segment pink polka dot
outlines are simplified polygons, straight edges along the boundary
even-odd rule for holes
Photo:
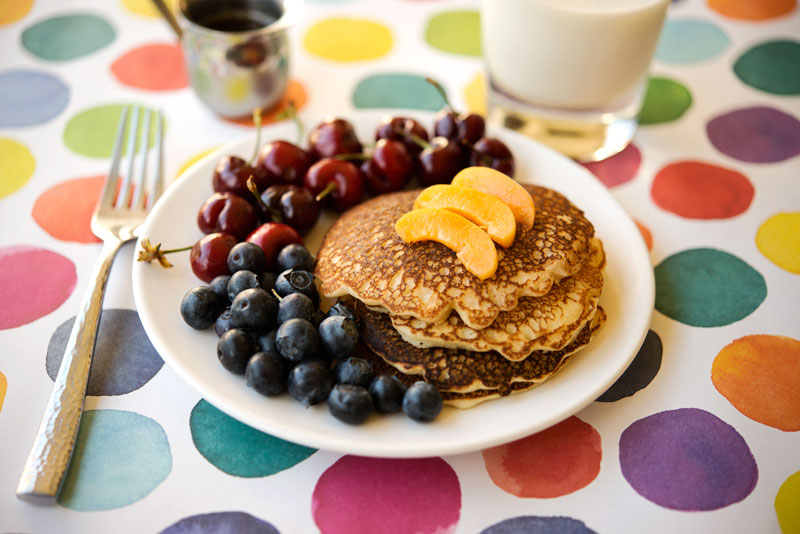
[[[602,161],[588,163],[582,164],[602,182],[608,187],[613,187],[629,181],[633,179],[638,171],[641,163],[641,153],[635,145],[631,144],[619,153]]]
[[[563,422],[531,436],[503,445],[484,450],[482,454],[487,471],[494,483],[503,490],[518,497],[527,498],[554,498],[574,492],[592,482],[599,472],[602,454],[600,434],[590,425],[573,416]]]
[[[75,287],[77,279],[75,266],[70,260],[56,253],[47,250],[26,246],[0,247],[0,329],[8,329],[27,324],[54,311],[69,297]]]
[[[446,534],[453,532],[459,519],[461,504],[461,491],[457,476],[451,467],[441,458],[403,459],[386,459],[344,456],[325,471],[318,481],[312,496],[312,512],[314,520],[319,529],[327,534],[366,532],[373,534],[405,532]]]

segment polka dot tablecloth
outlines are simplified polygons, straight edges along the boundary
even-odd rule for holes
[[[148,0],[0,0],[0,439],[0,534],[69,533],[423,533],[546,534],[673,532],[800,533],[800,10],[796,0],[677,0],[672,3],[656,54],[635,142],[617,156],[585,166],[606,185],[635,220],[649,248],[656,281],[655,313],[643,345],[625,374],[590,406],[553,427],[511,443],[459,456],[395,460],[342,455],[293,444],[243,425],[202,398],[163,362],[143,331],[130,289],[133,246],[123,247],[109,282],[87,402],[71,470],[55,507],[33,507],[14,498],[16,483],[53,383],[78,305],[100,247],[88,225],[106,170],[116,123],[125,104],[140,101],[166,110],[166,173],[171,178],[221,144],[252,133],[252,121],[225,121],[208,112],[191,93],[179,46]],[[484,111],[484,78],[480,55],[479,14],[476,0],[308,0],[303,20],[291,31],[291,79],[284,99],[265,119],[272,122],[291,99],[307,118],[377,107],[437,110],[442,99],[423,79],[433,77],[442,83],[456,108]]]

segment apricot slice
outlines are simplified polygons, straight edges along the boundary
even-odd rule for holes
[[[424,189],[417,197],[414,204],[414,208],[442,208],[456,213],[485,229],[491,239],[500,245],[507,248],[513,243],[516,231],[516,224],[514,216],[510,208],[497,197],[474,189],[449,185],[437,184]]]
[[[452,211],[439,208],[421,208],[408,212],[399,218],[394,228],[406,244],[421,241],[436,241],[453,250],[466,269],[481,280],[491,277],[496,271],[498,264],[497,253],[494,243],[485,231],[472,222]]]
[[[530,228],[534,225],[535,208],[533,200],[529,193],[517,182],[500,171],[487,167],[473,166],[461,170],[453,179],[451,184],[455,186],[466,187],[496,196],[509,206],[517,222]]]

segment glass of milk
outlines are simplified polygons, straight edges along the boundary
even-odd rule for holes
[[[632,140],[645,90],[649,66],[656,46],[670,0],[481,0],[481,25],[483,54],[487,72],[489,121],[524,133],[580,161],[594,161],[606,158],[622,150]]]

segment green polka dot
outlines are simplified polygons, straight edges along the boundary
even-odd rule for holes
[[[692,101],[691,93],[683,84],[671,79],[656,77],[651,77],[649,80],[642,108],[639,115],[639,122],[644,125],[661,123],[673,121],[681,117],[691,105]]]
[[[424,77],[410,74],[394,73],[373,75],[362,79],[357,85],[353,94],[353,103],[356,108],[364,109],[371,108],[399,108],[416,109],[436,111],[442,108],[444,104],[441,96],[432,85],[426,81]]]
[[[471,56],[481,56],[480,20],[478,11],[472,10],[461,10],[459,11],[450,11],[437,14],[430,19],[425,30],[425,39],[431,46],[445,52]]]
[[[83,415],[70,468],[58,501],[62,506],[75,510],[108,510],[128,505],[142,499],[161,483],[171,473],[172,459],[166,435],[162,427],[154,420],[133,412],[113,410],[89,410]]]
[[[112,104],[87,109],[70,118],[65,128],[63,135],[64,142],[68,148],[83,156],[98,158],[107,158],[111,156],[119,122],[123,110],[128,104]],[[150,147],[155,142],[155,121],[151,119]],[[141,120],[138,128],[142,127]],[[133,118],[129,117],[129,124]]]
[[[190,427],[192,438],[197,449],[211,464],[228,474],[243,477],[262,477],[274,474],[289,468],[301,462],[313,454],[316,450],[285,441],[254,429],[228,416],[203,399],[193,407],[190,418]]]
[[[750,86],[772,94],[781,95],[800,95],[800,43],[787,40],[779,40],[760,44],[747,50],[735,63],[733,69],[741,81]]]
[[[0,138],[0,177],[0,198],[8,195],[20,189],[32,177],[35,167],[35,159],[27,147],[15,141],[4,138]]]
[[[680,252],[668,257],[655,268],[656,296],[655,306],[658,311],[682,323],[693,326],[706,327],[724,326],[742,319],[752,313],[766,299],[767,289],[763,276],[742,260],[726,252],[708,248],[699,248]]]
[[[105,20],[97,16],[88,14],[73,14],[49,18],[25,29],[21,37],[23,46],[32,54],[42,59],[54,61],[63,61],[78,58],[96,51],[110,44],[115,39],[115,31]]]
[[[368,20],[353,18],[338,17],[325,19],[314,24],[305,35],[304,44],[306,50],[313,54],[330,60],[342,62],[361,61],[375,59],[386,55],[391,49],[393,42],[391,31],[382,24]]]

